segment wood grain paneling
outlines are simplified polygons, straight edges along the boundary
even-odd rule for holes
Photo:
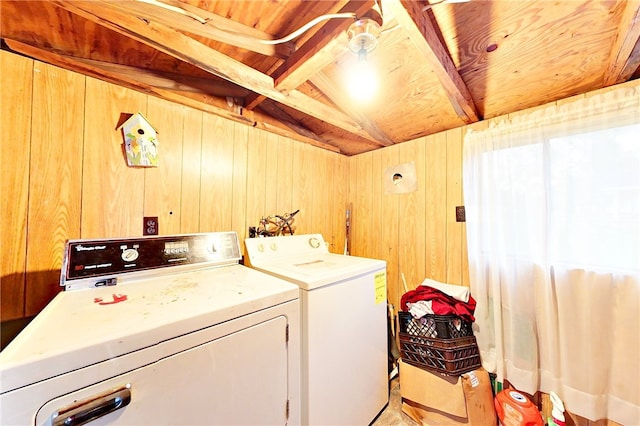
[[[441,281],[446,281],[446,202],[447,174],[446,170],[447,164],[446,157],[447,153],[446,136],[443,132],[426,138],[426,175],[428,191],[426,195],[426,246],[425,250],[426,258],[426,277]]]
[[[373,180],[372,159],[373,153],[369,152],[358,156],[354,164],[357,176],[356,192],[353,198],[353,211],[352,224],[354,228],[352,235],[352,254],[360,256],[364,253],[372,253],[372,247],[367,243],[371,240],[367,237],[377,231],[372,227],[377,215],[372,209],[373,198],[376,194],[371,191]]]
[[[318,199],[316,192],[317,188],[314,181],[320,176],[325,176],[325,180],[321,183],[326,186],[326,175],[320,173],[320,152],[314,150],[311,146],[303,145],[296,169],[300,170],[301,184],[297,189],[300,191],[299,196],[300,203],[306,207],[301,211],[304,223],[301,233],[314,233],[321,229],[322,225],[321,221],[315,222],[319,215],[316,203]]]
[[[1,181],[0,228],[1,232],[0,249],[3,254],[0,258],[0,293],[1,320],[8,320],[24,316],[26,271],[28,199],[29,179],[29,161],[30,155],[33,61],[0,50],[0,91],[2,98],[0,105],[0,131],[2,135],[2,142],[0,146],[1,163],[0,174]]]
[[[295,143],[293,145],[293,163],[292,200],[295,209],[301,210],[296,216],[297,233],[308,233],[313,232],[313,225],[312,225],[309,212],[312,205],[312,177],[307,162],[313,160],[308,155],[309,150],[306,145]]]
[[[350,198],[354,204],[352,255],[383,259],[387,261],[388,290],[389,302],[399,309],[400,298],[405,291],[402,277],[404,276],[408,289],[413,289],[427,277],[447,282],[447,255],[449,242],[447,238],[447,182],[452,177],[448,175],[448,155],[446,134],[438,134],[356,156],[350,158],[351,180],[355,179],[356,183],[351,182],[352,191]],[[402,194],[385,193],[384,172],[390,167],[415,161],[418,184],[418,191]],[[455,269],[460,276],[461,260],[451,260],[458,265]],[[451,162],[462,160],[459,156]],[[460,244],[458,238],[453,244]],[[457,170],[461,174],[461,164]],[[463,284],[458,281],[452,283]],[[461,175],[457,179],[461,181]]]
[[[233,149],[234,129],[233,122],[205,113],[203,123],[203,136],[201,168],[200,217],[200,227],[203,232],[214,232],[231,230],[232,187],[233,171]]]
[[[317,160],[311,162],[315,166],[314,176],[324,176],[324,185],[314,186],[313,197],[313,214],[312,219],[318,228],[318,232],[323,235],[330,248],[335,244],[332,240],[332,227],[331,218],[334,207],[334,203],[332,199],[333,188],[335,184],[334,164],[331,160],[331,153],[328,151],[320,151]]]
[[[397,309],[399,305],[400,297],[404,292],[402,288],[399,249],[400,217],[399,202],[400,196],[397,194],[385,193],[383,182],[384,171],[388,168],[400,164],[400,146],[396,145],[382,150],[374,151],[374,158],[379,158],[374,164],[379,164],[375,178],[374,188],[379,188],[378,197],[382,200],[380,212],[380,239],[377,243],[378,248],[377,252],[379,258],[387,261],[387,292],[389,296],[389,301]],[[368,256],[365,252],[360,256]],[[375,253],[370,257],[377,257]]]
[[[264,175],[265,193],[265,207],[264,205],[265,214],[272,215],[285,213],[278,210],[277,205],[277,193],[278,189],[277,184],[277,177],[279,150],[279,139],[278,135],[271,133],[266,133],[265,148],[266,146],[266,157],[259,159],[265,163]]]
[[[425,276],[425,230],[427,221],[423,220],[426,212],[425,187],[426,183],[425,148],[424,139],[422,139],[399,145],[399,164],[414,163],[416,169],[417,185],[417,191],[397,195],[399,205],[398,238],[398,251],[400,267],[400,271],[405,277],[408,284],[413,287],[421,283]]]
[[[245,191],[247,195],[247,218],[248,226],[258,227],[261,218],[266,217],[270,214],[266,209],[266,197],[267,185],[264,178],[266,174],[267,166],[267,154],[268,146],[267,142],[268,138],[266,132],[256,129],[252,129],[249,136],[247,147],[248,152],[247,167],[247,185]]]
[[[185,108],[185,113],[183,131],[183,143],[182,162],[180,218],[181,222],[180,233],[193,233],[200,232],[200,200],[201,176],[202,136],[203,112],[189,108]]]
[[[326,235],[326,219],[328,211],[325,201],[328,195],[328,186],[332,184],[332,164],[327,163],[327,151],[321,151],[315,152],[310,145],[306,150],[305,157],[306,155],[305,165],[308,169],[310,174],[310,193],[311,208],[306,210],[313,227],[309,229],[309,232],[317,232]],[[323,177],[323,185],[316,185],[316,179],[321,176]]]
[[[34,62],[31,137],[31,152],[29,178],[29,211],[27,245],[27,274],[25,315],[36,315],[60,289],[59,283],[65,240],[80,237],[80,215],[81,209],[83,144],[77,142],[83,139],[84,123],[82,119],[84,113],[85,81],[84,77],[38,62]],[[60,99],[64,99],[64,108],[60,107]]]
[[[334,154],[332,158],[334,170],[334,179],[332,195],[332,201],[329,207],[333,209],[332,220],[332,230],[330,250],[334,253],[344,254],[345,248],[346,218],[346,213],[348,206],[349,184],[349,172],[348,159],[340,155]]]
[[[162,130],[158,132],[159,154],[159,167],[144,169],[144,202],[143,213],[144,217],[153,216],[157,217],[162,225],[159,229],[159,235],[166,235],[181,233],[181,185],[183,161],[183,140],[185,111],[186,107],[157,98],[149,97],[145,116],[158,131],[160,126]]]
[[[232,204],[232,218],[231,229],[237,232],[241,243],[241,247],[244,247],[243,240],[248,237],[247,203],[248,143],[248,139],[249,131],[253,131],[254,129],[234,123],[233,160]]]
[[[127,167],[124,156],[122,130],[115,127],[120,123],[122,114],[146,113],[147,96],[137,92],[87,77],[84,122],[83,172],[81,238],[103,238],[142,235],[142,225],[145,179],[145,169]]]
[[[349,197],[349,191],[350,187],[349,182],[349,158],[334,153],[334,168],[336,179],[334,186],[334,195],[333,232],[335,236],[335,253],[343,254],[345,247],[346,219],[346,213]]]
[[[447,242],[446,247],[446,282],[460,284],[469,286],[465,234],[466,227],[463,222],[456,222],[456,206],[463,206],[462,177],[462,151],[463,141],[462,132],[460,128],[445,132],[447,153],[446,158],[447,175],[446,184],[446,206],[445,213]]]
[[[292,198],[293,180],[293,141],[280,136],[278,145],[277,166],[276,193],[276,211],[283,213],[291,213],[300,207],[293,206]]]

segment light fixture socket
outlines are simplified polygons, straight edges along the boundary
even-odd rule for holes
[[[381,26],[376,20],[370,17],[362,17],[350,25],[347,32],[349,41],[348,42],[348,46],[351,51],[355,53],[370,52],[376,47],[381,31]]]

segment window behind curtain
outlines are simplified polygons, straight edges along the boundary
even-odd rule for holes
[[[496,161],[494,153],[485,157],[485,167],[491,167],[495,178],[501,182],[502,219],[512,223],[516,229],[519,223],[529,228],[528,232],[514,233],[510,254],[514,257],[538,262],[541,255],[552,261],[589,269],[620,270],[640,270],[640,124],[551,138],[542,143],[526,144],[501,150]],[[548,211],[543,217],[539,213],[541,207]],[[548,234],[548,238],[542,239],[536,238]]]
[[[607,270],[615,269],[636,270],[640,268],[640,124],[555,138],[549,141],[549,174],[551,193],[549,202],[551,221],[550,235],[551,241],[550,253],[553,260],[582,267],[590,266]]]
[[[569,411],[592,420],[608,418],[622,424],[640,424],[640,304],[640,86],[614,90],[493,122],[483,130],[469,132],[465,137],[463,160],[463,176],[471,291],[478,302],[474,329],[484,366],[526,393],[557,391],[564,400]]]

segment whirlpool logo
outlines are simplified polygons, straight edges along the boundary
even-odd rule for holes
[[[76,246],[75,247],[76,251],[80,252],[83,251],[87,251],[102,250],[106,249],[106,246],[105,245],[97,246],[91,246],[87,247],[80,245]]]

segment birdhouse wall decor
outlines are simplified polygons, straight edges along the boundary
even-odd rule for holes
[[[128,166],[133,167],[158,167],[159,143],[157,137],[157,131],[142,114],[138,112],[125,121],[121,126],[124,140],[124,149],[126,156]]]

